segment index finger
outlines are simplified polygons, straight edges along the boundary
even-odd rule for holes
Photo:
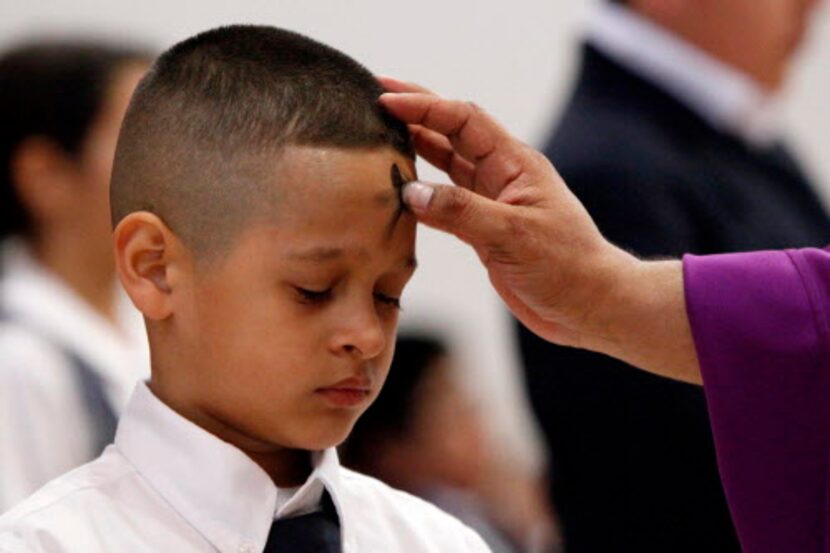
[[[379,75],[375,78],[387,92],[393,92],[397,93],[406,92],[416,92],[430,94],[435,94],[425,87],[412,82],[402,80],[389,76],[383,75]]]
[[[473,164],[476,170],[476,185],[494,197],[506,186],[526,170],[528,163],[525,146],[511,135],[483,110],[472,103],[445,99],[433,94],[418,92],[384,93],[380,98],[381,104],[392,114],[406,123],[418,125],[434,131],[447,137],[456,153]]]

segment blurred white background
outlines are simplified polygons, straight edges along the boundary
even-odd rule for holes
[[[25,2],[0,0],[0,47],[29,35],[72,35],[83,34],[147,45],[160,50],[194,33],[220,24],[245,23],[271,24],[297,30],[345,51],[378,73],[417,81],[448,96],[474,100],[501,120],[515,134],[529,143],[539,144],[549,130],[568,91],[583,23],[595,2],[587,0],[519,0],[511,2],[489,2],[422,0],[410,3],[375,0],[144,0],[140,2],[124,0],[29,0]],[[452,340],[464,371],[463,379],[482,405],[503,454],[527,469],[539,468],[542,458],[537,435],[524,400],[512,325],[471,250],[447,237],[425,229],[418,238],[421,267],[404,297],[404,325],[436,329]],[[788,134],[826,197],[830,200],[830,155],[824,154],[830,133],[830,13],[822,7],[785,95],[785,115]],[[444,181],[438,173],[421,164],[421,179]]]

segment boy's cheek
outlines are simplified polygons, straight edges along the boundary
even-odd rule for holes
[[[376,368],[377,389],[375,391],[375,399],[385,383],[389,373],[394,351],[393,348],[389,348],[385,353],[382,359],[378,360],[375,366]],[[391,338],[393,344],[395,339],[395,334]],[[373,398],[372,402],[374,402]]]

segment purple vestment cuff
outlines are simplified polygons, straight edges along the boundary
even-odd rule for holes
[[[828,470],[830,466],[830,358],[828,354],[827,310],[830,299],[830,253],[824,250],[794,250],[684,258],[684,278],[687,309],[700,364],[722,479],[736,528],[746,553],[829,553]]]

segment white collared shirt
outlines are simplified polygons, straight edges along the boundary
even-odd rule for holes
[[[209,433],[177,414],[154,396],[145,383],[139,383],[119,423],[115,444],[107,448],[99,459],[57,479],[0,518],[0,553],[66,552],[89,553],[193,552],[262,553],[274,517],[293,516],[316,509],[324,490],[330,495],[339,517],[344,553],[461,553],[490,551],[477,534],[454,518],[422,500],[340,466],[334,448],[314,455],[314,468],[306,483],[278,508],[279,491],[265,472],[241,451]]]
[[[589,20],[587,30],[587,41],[609,57],[671,95],[715,128],[742,139],[745,143],[761,148],[769,146],[780,136],[780,109],[778,99],[748,76],[626,7],[602,1]]]
[[[2,278],[0,282],[0,307],[9,316],[0,322],[0,512],[4,511],[36,490],[51,479],[96,457],[101,452],[93,450],[97,437],[79,388],[74,370],[64,350],[72,351],[101,379],[108,402],[116,413],[121,411],[138,379],[145,378],[149,371],[149,356],[141,317],[123,293],[120,297],[118,328],[99,314],[34,259],[22,242],[10,239],[2,245]]]

